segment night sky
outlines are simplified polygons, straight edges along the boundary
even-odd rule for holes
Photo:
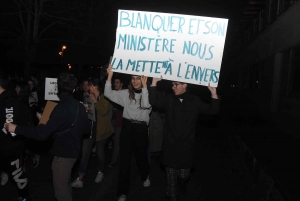
[[[39,44],[37,53],[34,61],[35,65],[59,65],[61,62],[61,58],[58,54],[62,45],[67,45],[67,48],[64,59],[66,63],[86,65],[103,65],[107,63],[114,50],[115,37],[117,24],[117,19],[118,9],[136,10],[157,12],[172,13],[201,16],[228,18],[229,22],[225,44],[223,59],[224,60],[226,56],[226,51],[234,41],[234,25],[243,12],[246,0],[185,0],[179,1],[175,0],[171,1],[155,0],[140,1],[136,0],[111,0],[103,3],[95,20],[98,25],[99,23],[98,31],[89,30],[95,33],[98,41],[101,45],[96,48],[94,47],[85,47],[61,40],[57,41],[46,41]],[[11,61],[22,61],[22,57],[16,57],[20,54],[15,50],[11,50],[8,43],[5,49],[2,46],[3,58],[9,57]],[[1,1],[0,6],[4,8],[3,2],[7,1]],[[81,0],[85,2],[91,2],[91,0]],[[2,35],[2,40],[5,40]]]

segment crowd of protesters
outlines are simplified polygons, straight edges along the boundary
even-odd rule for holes
[[[41,152],[37,141],[51,141],[51,145],[53,181],[55,196],[58,201],[72,201],[72,188],[84,188],[84,178],[87,172],[91,155],[95,147],[97,158],[97,173],[94,181],[99,184],[105,176],[104,167],[114,168],[118,161],[120,162],[120,169],[116,199],[120,201],[125,201],[130,195],[130,183],[131,159],[133,155],[141,175],[141,184],[146,188],[151,185],[150,179],[151,177],[149,157],[149,152],[159,153],[166,171],[167,179],[166,196],[172,201],[176,201],[179,195],[186,196],[186,184],[190,176],[190,172],[193,162],[193,156],[197,119],[198,113],[211,114],[218,114],[220,103],[215,87],[208,86],[211,96],[210,104],[202,102],[198,96],[191,94],[187,83],[173,81],[170,87],[173,92],[167,93],[157,88],[162,78],[148,78],[144,76],[131,75],[128,87],[126,87],[122,74],[114,74],[110,65],[107,69],[107,80],[93,79],[83,79],[79,86],[74,74],[62,73],[57,77],[57,85],[59,101],[52,112],[47,123],[39,123],[39,114],[43,113],[45,106],[43,82],[33,75],[29,81],[14,81],[1,72],[0,77],[0,123],[4,126],[0,134],[0,155],[3,159],[0,165],[1,179],[1,185],[5,185],[9,178],[13,179],[19,191],[18,200],[31,200],[26,173],[25,169],[27,159],[31,159],[34,168],[38,166]],[[113,143],[112,156],[108,164],[105,164],[106,146]],[[74,181],[70,182],[73,167],[77,159],[79,164],[78,176]],[[95,119],[88,118],[89,109],[87,100],[93,100]]]

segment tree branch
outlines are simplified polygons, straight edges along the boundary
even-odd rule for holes
[[[59,21],[56,21],[52,23],[46,27],[42,30],[41,29],[40,33],[38,37],[39,42],[40,40],[40,39],[45,31],[46,31],[53,26],[59,23]]]
[[[21,24],[21,25],[23,29],[24,35],[27,36],[27,32],[25,26],[22,15],[22,11],[19,3],[15,0],[14,1],[14,3],[16,3],[18,7],[19,13],[19,17]]]

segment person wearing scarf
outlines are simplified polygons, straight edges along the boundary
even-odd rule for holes
[[[141,173],[141,178],[144,187],[150,187],[149,172],[148,147],[148,131],[149,117],[151,110],[151,106],[149,102],[147,84],[147,77],[132,75],[129,89],[121,90],[112,90],[111,81],[113,74],[112,68],[110,65],[107,70],[108,76],[105,86],[104,94],[107,98],[123,107],[123,117],[122,128],[120,136],[120,152],[121,162],[118,186],[118,201],[126,201],[129,192],[130,180],[130,167],[132,154],[134,154],[138,167]]]

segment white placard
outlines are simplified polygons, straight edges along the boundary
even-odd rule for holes
[[[57,78],[46,78],[45,81],[45,100],[48,100],[59,101],[59,99],[57,95]]]
[[[116,34],[115,50],[111,64],[114,72],[118,72],[137,75],[143,75],[151,77],[158,77],[162,76],[165,79],[207,86],[210,81],[212,87],[218,85],[221,65],[228,23],[228,19],[207,17],[186,15],[163,13],[125,10],[119,10],[118,15],[118,26]]]

